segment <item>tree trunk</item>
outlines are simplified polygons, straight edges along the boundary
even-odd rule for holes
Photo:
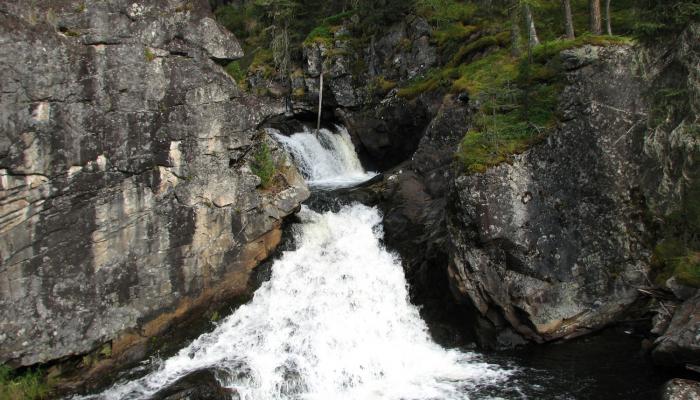
[[[535,26],[534,18],[529,5],[525,4],[523,7],[526,23],[528,31],[528,45],[530,49],[540,43],[537,34]]]
[[[513,8],[511,12],[511,30],[510,34],[511,46],[511,55],[514,57],[520,57],[520,49],[519,45],[520,39],[520,29],[519,25],[520,19],[520,15],[519,8],[517,2],[513,3]]]
[[[321,65],[320,77],[319,92],[318,114],[317,120],[316,133],[318,135],[320,128],[321,119],[322,111],[323,88],[323,79],[324,81],[323,74],[324,76],[323,70],[323,66]]]
[[[606,0],[605,7],[606,28],[606,31],[608,35],[612,36],[611,20],[610,7],[611,0]]]
[[[599,35],[602,33],[601,10],[600,4],[600,0],[589,0],[590,16],[590,30],[592,34]]]
[[[562,3],[564,14],[566,33],[566,37],[569,39],[575,39],[575,34],[572,15],[571,5],[570,0],[562,0]]]

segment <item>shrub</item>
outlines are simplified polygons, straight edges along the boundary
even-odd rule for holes
[[[50,388],[48,383],[39,370],[30,370],[16,376],[10,368],[4,365],[0,365],[0,399],[5,400],[33,400],[46,398],[49,394]]]
[[[246,72],[242,69],[238,61],[233,61],[226,65],[225,70],[230,76],[234,78],[237,83],[243,82],[246,76]]]
[[[251,165],[252,172],[261,179],[261,184],[263,188],[269,188],[276,173],[276,169],[269,147],[264,141],[254,155]]]
[[[460,2],[453,0],[417,0],[415,4],[416,12],[425,17],[432,22],[440,26],[452,22],[456,22],[467,21],[474,15],[477,10],[477,5],[472,3]]]

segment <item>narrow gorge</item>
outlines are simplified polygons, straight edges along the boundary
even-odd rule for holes
[[[541,2],[505,0],[322,1],[318,0],[67,0],[33,1],[5,0],[0,11],[0,399],[584,399],[692,399],[700,397],[700,185],[698,118],[700,91],[700,5],[696,0],[646,1],[618,0],[594,7],[600,0]]]

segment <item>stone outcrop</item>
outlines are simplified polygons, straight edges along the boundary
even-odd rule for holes
[[[375,106],[355,111],[350,110],[338,109],[336,113],[353,137],[359,149],[365,153],[376,169],[386,170],[397,165],[410,158],[417,149],[424,132],[432,117],[431,109],[433,99],[418,99],[411,101],[391,95]]]
[[[458,176],[455,181],[454,196],[449,209],[448,225],[451,244],[449,271],[456,293],[470,300],[482,315],[503,332],[511,328],[528,339],[539,342],[577,336],[594,330],[612,321],[638,298],[638,287],[645,285],[651,253],[648,249],[648,234],[643,221],[643,200],[640,185],[641,146],[646,120],[645,105],[642,101],[642,85],[630,66],[635,53],[630,47],[589,47],[564,52],[561,56],[569,83],[560,98],[562,119],[560,126],[540,143],[512,160],[481,173]]]
[[[372,167],[386,170],[408,159],[416,151],[418,143],[440,102],[434,95],[411,101],[398,97],[393,89],[399,81],[405,81],[422,75],[437,63],[436,48],[430,41],[433,31],[425,19],[408,16],[406,20],[391,27],[376,40],[371,40],[367,48],[354,48],[355,42],[348,40],[350,30],[344,27],[335,32],[332,40],[314,40],[304,45],[304,66],[291,77],[292,92],[304,94],[294,97],[294,111],[315,111],[318,101],[321,70],[324,74],[324,95],[323,104],[327,116],[334,114],[349,130],[362,156],[371,161]]]
[[[143,357],[148,339],[163,333],[194,313],[202,313],[246,292],[250,272],[279,243],[281,221],[309,195],[305,183],[285,154],[256,129],[266,117],[284,112],[283,104],[262,101],[243,92],[215,61],[240,58],[243,54],[235,38],[212,19],[206,1],[153,0],[134,2],[124,0],[31,2],[12,0],[0,3],[0,253],[0,362],[16,366],[47,362],[106,348],[104,364],[114,365]],[[251,170],[251,161],[265,142],[279,173],[270,188],[262,189],[260,179]]]
[[[699,382],[682,379],[673,379],[665,385],[662,391],[662,400],[700,400],[700,384]]]
[[[653,286],[653,249],[665,233],[679,230],[666,217],[680,213],[688,216],[684,224],[693,227],[695,189],[700,172],[697,162],[700,146],[697,140],[697,72],[699,27],[695,25],[687,28],[674,43],[663,43],[651,48],[622,46],[604,47],[587,46],[562,52],[560,61],[566,72],[567,85],[559,99],[560,126],[528,151],[482,173],[462,174],[455,179],[453,197],[448,204],[448,225],[451,245],[449,270],[455,293],[473,304],[498,334],[514,330],[523,337],[538,342],[574,337],[600,328],[618,319],[639,297],[638,289]],[[654,358],[667,365],[671,359],[690,361],[686,356],[696,351],[688,332],[699,332],[690,316],[697,300],[690,299],[678,309],[666,334],[662,323],[654,331],[661,334]],[[666,289],[682,300],[692,296],[696,289],[682,285],[675,278],[666,280]],[[668,100],[668,92],[689,94],[685,98]]]
[[[402,262],[410,288],[410,295],[413,302],[420,304],[422,318],[427,319],[435,340],[451,346],[466,344],[470,320],[466,309],[455,303],[450,292],[448,278],[445,267],[447,263],[447,235],[445,223],[445,213],[449,183],[453,176],[452,171],[453,155],[464,134],[463,127],[471,120],[471,109],[451,96],[446,96],[437,110],[430,110],[430,115],[437,114],[429,123],[409,159],[385,172],[380,180],[364,187],[341,193],[346,199],[378,205],[383,213],[384,238],[388,247],[401,255]]]
[[[687,365],[700,365],[700,293],[694,297],[685,301],[675,311],[668,327],[660,337],[655,342],[656,345],[652,352],[652,356],[655,362],[661,365],[674,367],[678,366],[683,367]]]

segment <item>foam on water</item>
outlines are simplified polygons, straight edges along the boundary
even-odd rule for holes
[[[384,249],[380,242],[382,235],[380,214],[376,209],[356,204],[342,209],[337,213],[318,214],[304,207],[300,214],[303,223],[294,227],[296,250],[286,252],[273,264],[271,279],[259,288],[250,302],[219,323],[214,331],[201,336],[173,357],[164,361],[157,370],[140,379],[116,386],[94,398],[117,399],[143,399],[191,372],[204,368],[212,368],[221,371],[223,385],[235,389],[242,399],[270,400],[275,399],[358,399],[468,399],[470,392],[482,387],[503,384],[512,372],[480,360],[477,354],[443,349],[432,341],[416,307],[409,303],[405,278],[399,259]]]
[[[358,158],[347,130],[341,126],[336,126],[337,134],[327,129],[320,129],[317,135],[305,127],[303,132],[295,133],[290,136],[281,135],[276,129],[268,128],[268,132],[291,154],[299,169],[306,179],[310,186],[319,187],[345,187],[352,186],[370,179],[378,174],[371,172],[365,172]]]

